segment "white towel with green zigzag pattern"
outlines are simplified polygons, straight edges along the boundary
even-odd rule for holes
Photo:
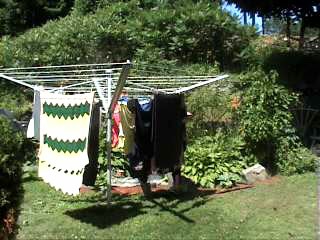
[[[87,153],[88,139],[91,111],[94,95],[94,93],[67,95],[52,93],[45,91],[41,91],[40,95],[41,103],[40,128],[39,168],[38,173],[43,180],[56,189],[61,191],[66,194],[75,195],[79,194],[79,189],[82,183],[84,168],[89,162]]]

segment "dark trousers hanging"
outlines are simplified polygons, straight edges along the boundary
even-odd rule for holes
[[[101,104],[96,103],[98,104],[93,104],[92,109],[90,123],[88,142],[88,154],[89,162],[85,167],[83,177],[83,184],[87,186],[94,186],[96,179],[98,171],[98,167],[99,145],[99,138],[100,116],[100,108]]]

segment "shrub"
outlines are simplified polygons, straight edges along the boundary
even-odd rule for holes
[[[102,9],[98,9],[96,13],[84,15],[72,14],[60,20],[47,23],[43,27],[33,29],[16,38],[3,38],[0,47],[0,65],[9,66],[29,66],[56,65],[95,62],[117,62],[141,56],[152,59],[153,55],[152,48],[158,51],[162,59],[179,61],[181,63],[205,63],[212,64],[219,62],[221,67],[233,68],[239,64],[234,62],[235,58],[255,35],[254,29],[239,25],[236,19],[220,9],[217,5],[204,1],[196,3],[189,1],[181,1],[175,4],[160,4],[156,7],[149,9],[142,9],[138,1],[123,2],[111,3]]]
[[[241,104],[239,109],[241,129],[245,138],[246,138],[248,142],[256,143],[268,140],[275,140],[288,133],[288,129],[293,129],[292,122],[293,117],[289,110],[290,107],[298,103],[298,95],[291,92],[277,83],[278,76],[274,71],[269,74],[265,74],[261,69],[255,69],[240,76],[241,82],[242,82],[243,92]]]
[[[296,144],[294,148],[292,146],[288,146],[286,140],[281,139],[277,152],[277,156],[276,157],[278,160],[277,164],[280,172],[285,175],[301,174],[307,172],[314,172],[316,167],[316,161],[317,159],[315,155],[311,153],[311,151],[300,144]]]
[[[231,88],[230,83],[226,82],[227,87],[225,91],[212,87],[202,88],[198,90],[191,93],[187,98],[187,104],[188,110],[193,114],[192,118],[188,122],[188,136],[194,137],[203,135],[207,135],[214,132],[221,127],[226,126],[230,123],[232,110],[231,105],[232,96],[229,88]]]
[[[271,172],[275,172],[279,171],[287,174],[298,173],[314,169],[313,159],[306,149],[303,148],[299,139],[293,126],[293,118],[292,113],[288,110],[293,106],[298,104],[298,95],[290,91],[278,83],[278,76],[274,71],[267,75],[260,69],[256,69],[241,76],[242,85],[244,88],[241,104],[238,112],[238,116],[240,127],[240,131],[246,142],[247,148],[252,150],[261,163]]]
[[[253,40],[241,52],[237,57],[243,69],[248,69],[259,66],[267,73],[274,69],[279,75],[279,80],[283,85],[296,90],[302,90],[309,88],[319,87],[320,83],[318,79],[320,79],[320,72],[318,66],[320,63],[320,55],[317,51],[311,52],[294,50],[295,48],[290,49],[286,46],[286,42],[275,36],[261,36]]]
[[[228,134],[218,131],[215,135],[203,137],[196,140],[189,145],[185,153],[185,161],[182,170],[183,174],[191,179],[196,183],[203,187],[207,187],[211,188],[218,185],[225,187],[230,187],[241,180],[242,171],[247,165],[247,160],[245,156],[245,143],[241,137],[238,137],[234,134]]]
[[[318,66],[320,65],[320,54],[316,52],[309,52],[297,51],[294,50],[290,51],[283,51],[279,52],[275,51],[270,54],[265,58],[262,66],[266,72],[271,70],[275,70],[278,72],[281,83],[293,89],[298,90],[312,89],[319,88],[320,84],[320,70]]]
[[[129,8],[126,4],[118,3],[109,8],[105,11],[99,11],[95,14],[91,14],[83,16],[75,15],[71,15],[58,21],[52,21],[39,28],[35,28],[16,38],[2,38],[3,41],[0,58],[0,65],[9,66],[31,66],[71,64],[89,62],[100,62],[123,61],[132,56],[130,46],[136,46],[130,40],[123,28],[123,24],[125,17],[129,12]]]
[[[136,39],[140,39],[141,46],[150,45],[161,50],[166,59],[174,60],[175,59],[183,63],[211,63],[219,62],[221,67],[231,68],[238,64],[234,62],[236,54],[240,52],[249,42],[255,36],[254,29],[240,26],[236,19],[220,9],[218,5],[203,1],[195,4],[191,1],[180,1],[170,6],[166,5],[158,7],[142,13],[140,18],[135,18],[131,24],[138,26]]]
[[[93,0],[89,1],[85,0],[75,0],[74,3],[74,13],[82,15],[85,15],[91,12],[93,12],[97,9],[99,1],[97,0]]]
[[[31,104],[33,95],[32,95],[30,90],[30,92],[25,92],[23,88],[19,87],[7,82],[4,81],[6,80],[0,80],[0,109],[6,109],[14,113],[15,117],[20,120],[26,112],[30,111],[31,109]]]
[[[242,69],[249,69],[253,67],[262,66],[265,64],[266,59],[267,59],[273,54],[288,51],[286,45],[287,44],[276,36],[272,36],[268,35],[269,36],[261,36],[249,42],[248,46],[245,47],[240,53],[237,57]]]
[[[21,134],[18,133],[13,130],[11,124],[4,118],[0,117],[0,127],[1,131],[0,138],[0,238],[7,236],[9,239],[13,238],[17,230],[16,222],[19,214],[19,206],[23,196],[22,181],[22,167],[25,159],[24,145],[24,141]]]

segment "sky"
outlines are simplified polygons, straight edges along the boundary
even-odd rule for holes
[[[223,8],[232,14],[238,16],[238,17],[243,25],[243,14],[236,8],[234,4],[230,5],[228,5],[225,3],[224,2]],[[256,15],[256,26],[258,30],[258,31],[262,31],[261,27],[262,23],[262,19]],[[250,24],[251,24],[251,19],[248,15],[247,19],[247,23]]]

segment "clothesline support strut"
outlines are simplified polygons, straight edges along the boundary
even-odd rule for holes
[[[107,198],[107,202],[109,206],[111,204],[112,188],[112,166],[111,162],[112,136],[112,115],[113,113],[121,93],[124,87],[129,74],[129,71],[132,65],[130,61],[127,61],[127,62],[123,67],[118,80],[117,85],[114,91],[113,96],[111,91],[112,83],[112,77],[111,75],[109,76],[111,77],[107,78],[108,100],[108,109],[104,109],[106,110],[107,126],[107,153],[108,173],[108,179]]]
[[[108,173],[107,200],[109,206],[111,202],[112,186],[112,169],[111,160],[112,140],[112,112],[106,111],[107,125],[106,137],[107,147],[107,157]],[[107,106],[110,106],[112,98],[111,99],[112,94],[111,90],[112,86],[112,78],[111,73],[110,71],[110,75],[107,79],[107,92],[108,100],[107,98],[108,103]]]

